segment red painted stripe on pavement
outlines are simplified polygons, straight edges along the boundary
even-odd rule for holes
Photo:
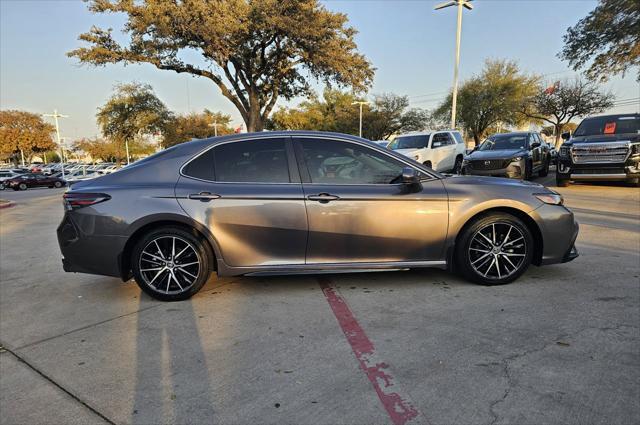
[[[381,361],[377,357],[373,343],[371,342],[351,311],[343,297],[328,278],[322,277],[318,279],[322,290],[351,347],[353,352],[376,392],[394,425],[402,425],[417,417],[419,413],[410,401],[409,397],[405,395],[391,373],[388,363]]]

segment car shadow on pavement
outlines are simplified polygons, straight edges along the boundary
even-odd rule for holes
[[[198,325],[191,299],[183,302],[168,303],[154,310],[154,314],[150,315],[139,314],[137,324],[136,357],[136,372],[133,408],[131,414],[131,423],[145,424],[160,423],[193,423],[194,418],[209,418],[209,422],[214,422],[215,417],[209,381],[210,374],[208,370]],[[149,297],[143,292],[140,297],[140,303],[149,303]]]

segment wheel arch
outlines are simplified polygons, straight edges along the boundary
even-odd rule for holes
[[[527,227],[533,236],[534,242],[534,248],[532,264],[539,266],[542,262],[542,257],[544,249],[544,244],[541,229],[533,218],[525,212],[517,208],[511,207],[492,207],[475,213],[465,221],[464,225],[462,225],[457,233],[453,244],[447,249],[447,262],[449,269],[454,263],[454,256],[455,248],[465,230],[477,220],[482,217],[494,213],[504,213],[512,215],[521,220]]]
[[[163,227],[179,227],[191,233],[196,237],[204,241],[206,247],[210,252],[211,256],[209,267],[216,272],[218,254],[217,245],[211,234],[206,227],[195,221],[185,217],[177,215],[162,215],[148,217],[131,225],[134,229],[128,238],[122,251],[119,255],[118,262],[120,269],[120,276],[124,282],[132,278],[131,263],[131,254],[136,243],[146,234],[156,229]]]

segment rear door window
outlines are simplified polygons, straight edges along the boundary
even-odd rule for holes
[[[249,140],[227,143],[214,147],[213,151],[215,182],[243,182],[266,183],[290,183],[290,178],[285,139],[281,138]]]

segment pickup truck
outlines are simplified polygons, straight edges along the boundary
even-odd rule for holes
[[[565,133],[561,136],[565,140],[558,153],[556,179],[557,186],[564,187],[569,185],[571,181],[584,180],[626,181],[636,186],[640,186],[640,114],[620,114],[585,118],[576,129],[573,135]]]

